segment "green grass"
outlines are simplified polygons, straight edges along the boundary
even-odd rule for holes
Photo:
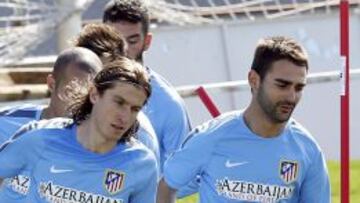
[[[351,179],[350,202],[360,202],[360,160],[354,160],[352,161],[351,162],[351,167],[350,172],[351,176],[350,181]],[[329,161],[328,164],[329,171],[332,191],[332,202],[335,203],[340,203],[340,166],[339,162],[331,161]],[[177,203],[196,203],[198,199],[198,195],[194,195],[177,201]]]

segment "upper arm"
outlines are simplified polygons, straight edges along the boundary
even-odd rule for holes
[[[166,182],[162,179],[159,184],[159,186],[157,196],[157,203],[175,203],[176,199],[176,190],[168,186]]]
[[[324,156],[320,151],[314,158],[314,160],[306,173],[305,178],[300,190],[300,202],[304,202],[315,203],[319,202],[324,203],[330,203],[331,201],[330,185],[329,180],[328,172]]]
[[[168,185],[173,188],[178,189],[184,186],[196,178],[196,176],[204,170],[212,155],[212,152],[216,142],[214,136],[210,136],[206,133],[196,134],[196,129],[194,132],[195,134],[188,140],[186,142],[179,151],[175,152],[167,161],[164,167],[164,179]]]
[[[164,161],[175,151],[180,148],[182,142],[184,141],[190,130],[190,125],[188,117],[186,111],[179,105],[181,104],[174,104],[173,109],[169,114],[169,118],[165,118],[167,122],[166,123],[163,127],[164,128],[162,132],[162,140],[160,140],[162,143],[164,150]]]
[[[157,160],[158,164],[160,164],[160,155],[159,142],[154,129],[149,120],[144,113],[140,112],[138,115],[138,120],[140,125],[138,130],[137,135],[138,140],[151,150],[154,153]]]
[[[11,139],[4,143],[0,147],[0,177],[5,178],[14,176],[18,174],[25,168],[26,168],[31,161],[28,161],[36,154],[31,150],[34,149],[34,144],[29,134],[25,136],[21,136],[16,139]]]
[[[131,197],[129,201],[130,203],[147,202],[151,203],[156,201],[156,197],[158,182],[158,172],[157,165],[154,158],[152,165],[148,165],[146,168],[147,172],[151,171],[149,172],[151,173],[146,174],[146,179],[142,179],[145,180],[139,185],[139,189],[136,191],[134,193]]]

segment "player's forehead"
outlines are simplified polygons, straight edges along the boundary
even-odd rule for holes
[[[108,22],[108,24],[114,27],[116,31],[123,35],[126,38],[136,35],[142,35],[142,23],[140,22],[131,22],[123,20],[119,21],[113,22]]]
[[[293,83],[306,83],[306,79],[307,71],[306,66],[304,66],[298,65],[288,60],[284,59],[285,60],[279,60],[272,63],[270,68],[265,77],[265,79],[279,81],[287,81]]]
[[[111,98],[120,99],[133,106],[142,106],[144,102],[146,99],[146,94],[145,90],[138,86],[127,82],[115,82],[113,86],[107,90],[106,91],[107,93]]]

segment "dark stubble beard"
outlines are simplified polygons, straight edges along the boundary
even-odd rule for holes
[[[268,96],[264,89],[263,84],[261,84],[257,95],[257,101],[263,111],[266,115],[268,119],[270,119],[273,123],[280,124],[288,121],[289,120],[296,105],[296,103],[287,101],[279,101],[275,103],[272,102]],[[282,116],[280,110],[280,106],[285,104],[286,105],[292,105],[293,107],[291,111],[286,117]]]
[[[142,49],[135,58],[135,60],[141,64],[143,64],[143,54],[145,51],[145,43],[143,47],[142,48]]]

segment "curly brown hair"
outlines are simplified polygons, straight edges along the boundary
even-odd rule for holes
[[[78,36],[74,41],[74,46],[87,48],[96,53],[103,62],[106,61],[106,62],[115,60],[116,57],[121,56],[126,56],[127,44],[123,36],[110,26],[105,24],[87,24],[81,31]]]

